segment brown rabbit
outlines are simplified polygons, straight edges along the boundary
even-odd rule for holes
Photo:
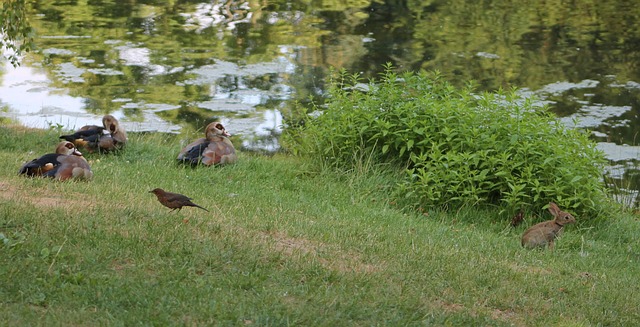
[[[556,219],[539,223],[526,230],[522,237],[521,243],[523,247],[528,248],[543,247],[548,244],[549,248],[553,250],[555,238],[559,236],[562,232],[564,225],[576,222],[575,218],[570,214],[561,210],[554,202],[550,202],[548,210]]]

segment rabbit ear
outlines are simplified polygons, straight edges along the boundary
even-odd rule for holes
[[[549,209],[549,211],[554,217],[559,215],[561,211],[558,206],[554,202],[550,202],[549,205],[548,211]]]

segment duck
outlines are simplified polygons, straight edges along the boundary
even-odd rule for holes
[[[72,179],[90,179],[94,176],[88,163],[72,142],[66,141],[62,141],[56,147],[55,153],[46,154],[38,158],[24,164],[19,171],[19,175],[49,177],[61,181]]]
[[[200,138],[189,144],[180,152],[177,158],[178,162],[194,165],[202,164],[206,166],[231,164],[237,162],[237,157],[235,149],[229,138],[231,136],[226,130],[221,122],[213,122],[208,124],[205,130],[205,138]]]
[[[127,142],[127,135],[125,130],[114,116],[108,114],[108,115],[103,116],[102,121],[103,126],[91,125],[84,126],[72,134],[59,136],[62,139],[71,142],[77,147],[85,149],[90,152],[109,152],[123,148]]]

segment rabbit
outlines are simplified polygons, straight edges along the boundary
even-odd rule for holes
[[[554,240],[562,233],[564,225],[574,223],[577,221],[575,219],[570,213],[562,211],[554,202],[550,202],[548,210],[556,219],[539,223],[526,230],[522,237],[521,242],[522,246],[526,248],[531,248],[549,246],[549,249],[553,249],[554,245]]]

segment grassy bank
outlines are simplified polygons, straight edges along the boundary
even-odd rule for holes
[[[640,273],[640,225],[636,216],[622,215],[604,225],[570,225],[553,252],[523,250],[518,239],[531,220],[514,230],[501,223],[469,223],[493,220],[470,218],[496,213],[467,209],[449,213],[405,213],[391,206],[382,186],[393,177],[377,174],[310,173],[299,159],[282,155],[265,157],[241,153],[239,163],[230,167],[190,169],[173,164],[181,145],[179,138],[157,134],[133,134],[125,152],[117,156],[88,156],[95,174],[94,181],[59,183],[16,176],[21,163],[53,149],[58,133],[0,127],[0,268],[0,326],[49,325],[321,325],[520,325],[640,325],[637,277]],[[187,195],[211,212],[190,208],[171,213],[147,191],[157,187]]]

